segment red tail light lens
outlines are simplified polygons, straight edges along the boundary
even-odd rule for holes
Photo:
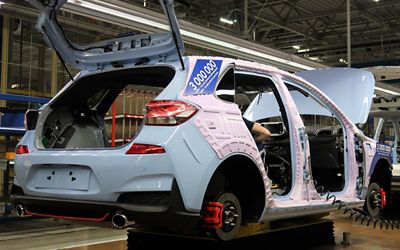
[[[167,126],[175,126],[183,123],[191,118],[198,110],[196,107],[188,103],[182,101],[170,100],[158,100],[150,102],[146,105],[145,123],[146,125]]]
[[[126,153],[127,154],[158,154],[165,153],[165,149],[162,146],[145,144],[133,144],[130,148]]]
[[[29,152],[28,146],[24,145],[18,145],[16,149],[16,154],[28,154]]]

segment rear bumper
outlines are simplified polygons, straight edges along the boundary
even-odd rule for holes
[[[151,228],[164,228],[169,229],[173,226],[175,230],[183,230],[187,232],[193,232],[197,231],[200,225],[200,214],[189,212],[184,208],[183,202],[179,190],[174,180],[168,204],[148,204],[144,205],[138,204],[134,204],[127,202],[106,202],[96,201],[74,200],[49,198],[23,195],[19,192],[15,192],[11,197],[14,206],[21,205],[30,213],[41,216],[61,218],[81,220],[89,220],[96,221],[109,220],[116,212],[121,213],[126,215],[130,221],[135,221],[136,224]],[[12,189],[19,189],[17,187]]]

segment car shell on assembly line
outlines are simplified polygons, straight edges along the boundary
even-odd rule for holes
[[[371,129],[374,131],[373,136],[375,140],[384,143],[391,145],[392,155],[392,184],[391,189],[393,195],[396,200],[400,200],[400,174],[399,151],[399,145],[400,131],[399,126],[400,116],[400,112],[398,109],[397,99],[395,98],[391,101],[383,101],[380,103],[376,103],[374,108],[371,111],[369,117],[378,119],[377,121]]]
[[[372,216],[378,216],[381,210],[382,189],[390,188],[390,158],[385,146],[363,135],[355,124],[365,122],[366,116],[362,110],[370,107],[374,84],[373,74],[362,70],[350,69],[328,69],[311,71],[302,77],[263,64],[221,57],[183,56],[184,51],[172,1],[160,1],[169,19],[172,32],[164,34],[125,36],[83,47],[76,46],[67,40],[56,20],[56,12],[66,1],[56,1],[44,7],[39,1],[29,0],[41,12],[37,26],[50,47],[54,48],[66,62],[83,70],[47,104],[37,111],[27,112],[27,131],[18,144],[15,165],[16,176],[13,187],[13,202],[19,214],[99,221],[111,219],[115,226],[122,227],[131,221],[149,228],[158,228],[193,234],[212,230],[221,240],[229,240],[235,237],[241,225],[248,221],[258,223],[325,213],[338,207],[325,197],[328,190],[349,207],[364,207]],[[119,147],[109,147],[104,118],[111,105],[123,89],[139,87],[160,88],[160,95],[146,105],[146,113],[141,128],[129,142]],[[264,153],[260,152],[250,132],[243,121],[243,116],[270,129],[271,137],[261,145]],[[328,117],[336,122],[331,126],[320,127],[306,125],[306,119],[310,115]],[[327,92],[341,91],[347,97],[349,109],[344,111],[328,97]],[[324,85],[335,86],[322,92]]]

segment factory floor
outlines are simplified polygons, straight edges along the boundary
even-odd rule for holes
[[[79,250],[103,250],[107,249],[123,250],[128,249],[127,238],[127,230],[120,230],[104,227],[97,227],[94,225],[51,219],[30,219],[19,220],[0,220],[0,250],[58,249]],[[368,227],[361,225],[340,212],[335,212],[330,214],[327,218],[334,220],[334,226],[335,244],[322,245],[307,247],[302,247],[302,249],[374,249],[379,250],[400,249],[400,230],[391,230]],[[343,233],[350,233],[349,238],[351,244],[347,245],[341,244],[343,240]],[[301,237],[310,237],[306,240],[314,241],[315,235],[300,233]],[[290,242],[290,235],[285,238]]]
[[[78,247],[92,246],[98,244],[105,244],[112,242],[113,246],[105,249],[112,249],[120,243],[121,247],[116,249],[126,249],[125,244],[127,237],[127,230],[118,230],[110,228],[105,228],[85,223],[85,224],[63,220],[52,219],[22,218],[17,220],[17,219],[0,220],[0,250],[25,250],[66,249]]]

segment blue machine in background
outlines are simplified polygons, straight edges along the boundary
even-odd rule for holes
[[[24,120],[25,110],[15,109],[3,108],[1,111],[2,114],[0,120],[0,134],[11,135],[20,135],[24,134],[25,130],[24,125]],[[0,94],[0,100],[19,102],[43,104],[47,103],[51,99],[47,98],[19,95],[11,94]]]
[[[26,108],[17,108],[5,107],[0,109],[0,135],[5,136],[4,144],[1,150],[6,154],[14,151],[14,145],[11,138],[20,137],[25,133],[24,119],[25,117]],[[0,181],[2,186],[2,191],[0,194],[0,223],[3,221],[16,219],[11,216],[13,207],[9,201],[9,193],[10,187],[13,181],[13,170],[14,162],[13,157],[7,157],[7,154],[4,159],[0,157],[0,170],[2,173]],[[39,105],[47,103],[50,99],[48,98],[36,97],[11,94],[0,94],[0,100],[10,101],[18,103],[35,104]]]

